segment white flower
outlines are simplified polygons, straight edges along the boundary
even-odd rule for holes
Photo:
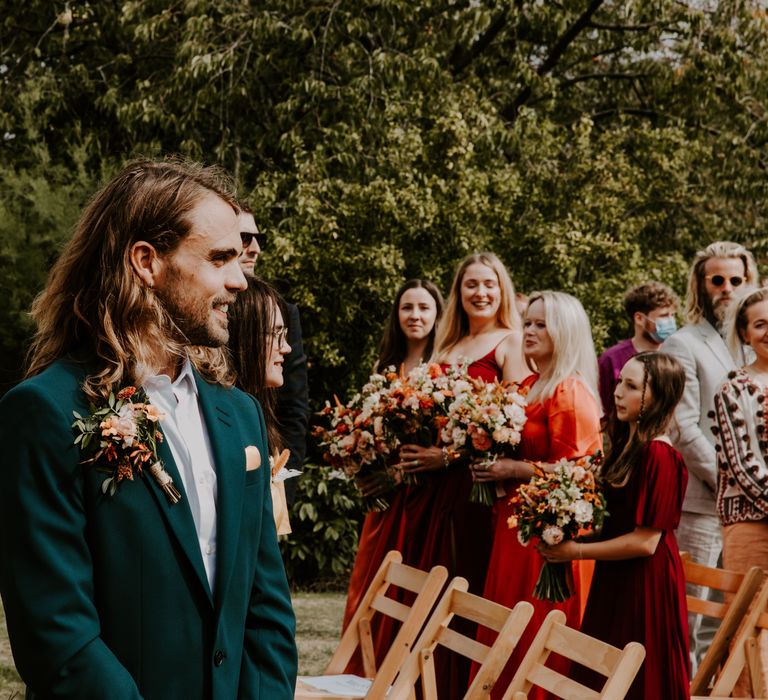
[[[521,530],[518,529],[517,536],[518,542],[523,546],[527,546],[529,541],[525,539],[523,535]]]
[[[591,522],[593,517],[593,505],[585,500],[579,500],[574,505],[574,519],[581,524]]]
[[[575,466],[573,469],[572,476],[575,482],[579,482],[583,480],[588,472],[581,466]]]
[[[558,526],[547,526],[542,533],[542,538],[546,544],[551,545],[549,546],[560,544],[563,540],[563,532]]]
[[[441,404],[445,401],[445,397],[444,393],[440,391],[436,391],[433,395],[433,399],[434,399],[436,403],[440,403]]]

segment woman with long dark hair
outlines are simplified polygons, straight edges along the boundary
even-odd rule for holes
[[[286,309],[284,300],[270,284],[259,278],[248,277],[248,289],[238,295],[231,311],[229,351],[238,387],[256,397],[262,406],[267,430],[268,451],[277,459],[284,446],[280,432],[279,419],[275,412],[277,389],[283,385],[283,360],[291,349],[287,341]],[[278,534],[290,533],[284,484],[280,482],[272,485],[273,507]]]
[[[380,371],[393,366],[407,373],[431,355],[438,321],[442,313],[443,301],[439,290],[431,282],[419,279],[411,279],[402,285],[396,295],[379,348],[379,355],[375,368]],[[405,486],[398,486],[390,497],[390,506],[385,511],[368,513],[365,518],[350,582],[343,624],[343,630],[347,626],[387,552],[394,549],[402,552],[404,548],[405,519],[409,516]],[[386,621],[373,629],[373,640],[378,664],[386,653],[396,633],[392,624]],[[373,495],[383,490],[381,483],[360,481],[357,486],[366,494]],[[362,660],[358,655],[351,660],[346,672],[363,675]],[[408,565],[414,562],[404,560]]]
[[[632,640],[642,643],[646,650],[645,660],[626,698],[633,700],[682,700],[689,697],[688,629],[684,574],[674,531],[679,523],[687,480],[687,471],[681,455],[671,444],[666,433],[685,386],[685,372],[675,357],[659,352],[645,352],[630,359],[621,371],[615,394],[615,411],[610,422],[611,447],[603,468],[608,515],[598,542],[569,541],[555,546],[539,545],[541,553],[550,563],[592,558],[597,561],[581,630],[620,648]],[[605,678],[579,668],[577,680],[598,689]]]

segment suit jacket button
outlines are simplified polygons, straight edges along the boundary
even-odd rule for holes
[[[221,650],[216,650],[213,657],[214,665],[217,667],[221,666],[226,656],[226,654]]]

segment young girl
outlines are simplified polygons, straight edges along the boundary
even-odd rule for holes
[[[547,561],[562,562],[578,559],[596,559],[595,572],[581,630],[620,648],[632,640],[645,644],[646,658],[626,698],[634,700],[681,700],[689,697],[688,632],[685,595],[685,580],[674,532],[679,522],[687,480],[687,472],[681,456],[671,445],[665,434],[685,385],[684,369],[673,357],[659,352],[640,353],[628,362],[621,371],[615,393],[615,412],[609,428],[611,448],[603,469],[608,515],[599,542],[569,542],[554,546],[538,545]],[[582,683],[598,688],[596,674],[580,667],[573,675]]]

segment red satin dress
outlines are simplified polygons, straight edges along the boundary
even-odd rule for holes
[[[534,605],[534,614],[513,654],[492,691],[493,700],[501,698],[546,616],[553,609],[561,609],[566,613],[568,626],[579,627],[581,609],[579,596],[582,562],[573,562],[576,594],[563,603],[552,603],[533,598],[532,594],[544,561],[533,544],[524,547],[518,540],[516,528],[508,528],[507,521],[512,512],[508,498],[501,498],[494,507],[494,539],[483,596],[510,607],[524,599]],[[602,448],[600,429],[600,410],[596,400],[583,382],[575,378],[568,378],[557,386],[552,396],[542,402],[528,405],[526,409],[527,420],[523,430],[518,454],[520,459],[545,462],[553,462],[563,458],[570,459],[592,454]],[[483,643],[491,645],[497,634],[481,627],[477,637]],[[529,695],[530,700],[543,700],[553,696],[535,687]],[[522,481],[510,480],[507,484],[507,493],[510,497]],[[547,665],[566,671],[568,666],[553,659]],[[523,386],[532,386],[538,378],[534,373],[523,382]]]
[[[469,582],[469,591],[482,593],[491,548],[492,528],[491,508],[468,501],[472,486],[471,474],[465,463],[456,463],[447,469],[418,474],[417,483],[398,489],[388,510],[366,515],[352,574],[344,619],[345,629],[387,551],[394,548],[403,553],[403,562],[426,571],[437,565],[444,565],[449,573],[449,580],[455,576],[465,577]],[[439,698],[463,698],[469,681],[469,664],[463,659],[439,649],[435,657]],[[381,662],[397,632],[397,626],[387,621],[378,621],[375,617],[372,631],[377,664]],[[469,375],[491,382],[501,378],[501,370],[495,360],[495,349],[467,367]],[[362,661],[358,654],[351,661],[345,672],[363,675]],[[474,630],[464,629],[465,633],[472,635]]]

